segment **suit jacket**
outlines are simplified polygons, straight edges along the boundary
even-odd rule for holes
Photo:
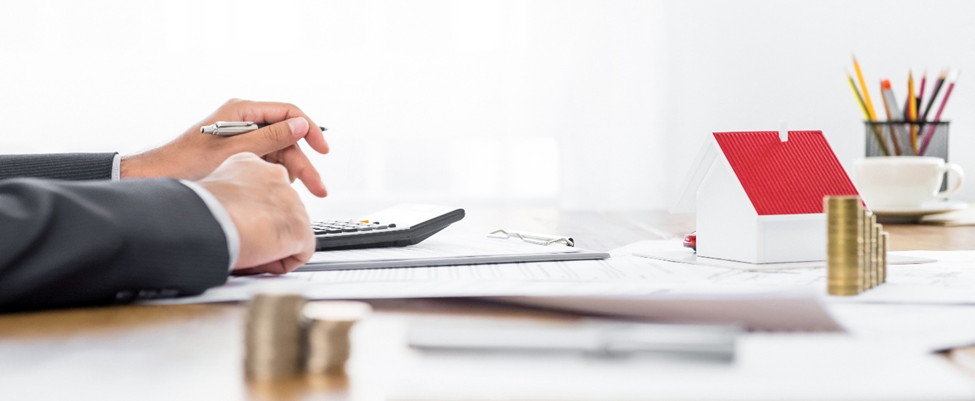
[[[197,294],[227,281],[229,261],[225,234],[205,203],[190,189],[173,179],[137,179],[110,182],[114,154],[71,154],[67,155],[0,156],[0,311],[6,311],[132,302],[136,300]],[[44,178],[11,178],[15,176]]]

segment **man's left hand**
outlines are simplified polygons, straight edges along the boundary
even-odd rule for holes
[[[197,180],[209,174],[229,157],[237,153],[248,152],[256,154],[266,161],[283,165],[287,169],[290,180],[300,179],[306,188],[313,194],[320,197],[326,196],[327,192],[318,172],[296,143],[303,137],[307,144],[318,153],[325,154],[330,150],[320,129],[307,115],[295,106],[287,103],[255,102],[231,99],[209,116],[166,145],[143,153],[122,158],[120,173],[122,178],[146,177],[171,177],[180,179]],[[200,126],[213,124],[217,121],[246,121],[268,125],[254,131],[230,137],[224,137],[200,133]]]

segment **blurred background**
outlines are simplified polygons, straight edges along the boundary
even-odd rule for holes
[[[61,1],[0,2],[0,114],[4,123],[0,153],[120,151],[125,155],[163,144],[209,114],[229,98],[292,102],[326,127],[331,154],[314,157],[331,195],[318,201],[299,188],[314,216],[352,206],[367,211],[402,202],[431,202],[469,207],[506,206],[596,210],[665,209],[707,135],[714,131],[779,129],[782,120],[792,129],[822,129],[848,171],[864,150],[862,118],[843,72],[852,69],[851,53],[857,54],[875,102],[879,102],[879,79],[891,78],[898,98],[905,98],[907,69],[918,75],[926,69],[931,82],[943,67],[975,70],[973,2],[953,1],[422,1]],[[952,122],[950,159],[975,173],[975,159],[966,157],[975,144],[972,76],[963,73],[944,115]],[[958,199],[975,201],[975,185],[967,185]]]

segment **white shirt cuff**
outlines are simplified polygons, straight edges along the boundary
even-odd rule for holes
[[[232,271],[235,265],[239,255],[240,245],[240,237],[235,225],[226,210],[215,196],[201,186],[193,182],[184,180],[180,180],[181,183],[191,189],[202,199],[224,231],[227,243],[230,260],[228,271]]]
[[[111,181],[120,181],[120,166],[121,154],[116,153],[113,160]]]

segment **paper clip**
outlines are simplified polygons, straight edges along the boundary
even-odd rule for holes
[[[575,243],[573,239],[569,237],[564,237],[554,236],[532,233],[513,231],[508,231],[503,229],[499,229],[488,234],[488,236],[493,238],[508,239],[513,237],[529,243],[546,246],[554,244],[561,244],[570,247],[574,247]]]

